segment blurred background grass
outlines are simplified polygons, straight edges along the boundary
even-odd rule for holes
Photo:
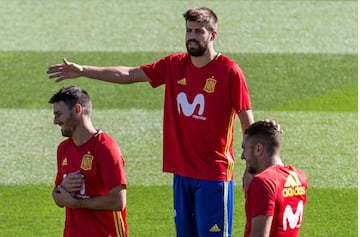
[[[131,236],[174,236],[171,190],[171,175],[161,173],[161,139],[163,88],[152,89],[146,84],[123,86],[82,79],[57,84],[47,79],[46,68],[52,64],[61,62],[62,57],[83,64],[108,65],[137,65],[151,62],[171,52],[184,51],[184,23],[181,15],[186,9],[198,5],[207,5],[216,11],[219,17],[219,36],[216,42],[216,49],[234,59],[244,70],[250,91],[256,119],[268,118],[277,120],[285,131],[282,160],[305,170],[309,177],[310,189],[301,236],[357,236],[357,186],[358,109],[357,1],[288,1],[284,0],[264,1],[127,1],[123,0],[95,1],[46,1],[0,0],[0,21],[6,24],[0,24],[0,122],[2,126],[0,148],[0,203],[7,205],[0,209],[0,236],[61,236],[64,212],[54,205],[50,195],[55,172],[55,153],[57,144],[63,139],[58,127],[52,125],[52,110],[47,101],[62,85],[77,84],[88,90],[94,101],[94,124],[114,137],[118,142],[125,156],[128,181],[128,219]],[[241,235],[244,223],[243,201],[239,183],[244,164],[239,160],[241,137],[237,132],[235,146],[237,156],[235,201],[234,236]]]
[[[314,111],[353,112],[357,111],[357,54],[239,54],[229,53],[228,55],[241,66],[246,76],[254,110],[269,111]],[[161,57],[163,53],[154,53],[86,52],[26,52],[0,52],[0,80],[2,84],[0,88],[0,108],[7,108],[45,109],[50,108],[47,102],[50,96],[62,86],[75,83],[87,89],[94,101],[95,109],[110,109],[114,108],[123,109],[135,108],[150,110],[157,110],[162,109],[163,101],[163,87],[153,90],[148,83],[123,86],[92,80],[84,79],[70,80],[57,84],[47,79],[46,68],[52,64],[61,63],[64,56],[69,60],[82,64],[107,66],[118,65],[125,65],[134,66],[149,63]]]
[[[219,35],[216,41],[216,49],[222,52],[248,53],[357,53],[357,0],[340,0],[320,1],[314,0],[300,1],[278,0],[263,1],[259,0],[254,1],[246,0],[241,1],[227,0],[220,1],[202,0],[170,1],[159,0],[143,1],[110,0],[104,1],[91,0],[83,1],[74,1],[70,0],[56,1],[39,0],[35,1],[14,0],[10,1],[0,0],[0,21],[7,23],[0,26],[0,49],[6,51],[92,51],[151,52],[184,51],[185,47],[184,38],[184,24],[182,15],[186,10],[195,6],[205,5],[213,9],[219,17]]]

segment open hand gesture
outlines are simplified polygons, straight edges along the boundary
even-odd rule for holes
[[[66,58],[63,58],[63,63],[61,64],[57,64],[53,65],[48,68],[47,73],[48,74],[50,79],[57,79],[54,81],[59,82],[66,79],[73,79],[82,76],[83,67],[80,65],[67,61]]]

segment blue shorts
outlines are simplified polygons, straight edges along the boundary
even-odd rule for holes
[[[233,202],[234,198],[234,186],[233,181],[211,181],[189,178],[174,174],[174,183],[173,187],[174,203],[174,217],[176,229],[176,237],[231,237],[232,229]]]

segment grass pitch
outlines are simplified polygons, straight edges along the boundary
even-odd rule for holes
[[[171,175],[161,173],[161,136],[163,88],[153,90],[146,84],[123,86],[82,79],[56,84],[48,80],[45,71],[49,65],[60,62],[63,56],[78,63],[101,65],[137,65],[151,62],[171,52],[184,51],[184,26],[181,14],[188,8],[198,5],[206,5],[214,9],[219,17],[219,36],[216,42],[216,49],[234,59],[244,69],[251,95],[255,119],[269,118],[278,120],[285,132],[282,160],[304,170],[309,175],[309,194],[300,236],[356,236],[358,227],[357,218],[357,146],[358,87],[357,76],[357,1],[220,1],[114,1],[24,1],[18,0],[10,1],[0,0],[5,7],[0,9],[0,21],[7,23],[0,26],[0,102],[1,141],[0,146],[0,203],[4,205],[0,210],[0,236],[61,236],[63,225],[64,212],[53,203],[50,195],[56,170],[55,155],[57,144],[63,139],[58,128],[52,125],[52,111],[47,99],[62,86],[68,84],[77,84],[87,89],[94,101],[93,123],[114,137],[119,144],[125,157],[128,182],[128,223],[131,236],[174,236],[171,181]],[[244,164],[240,160],[241,137],[238,132],[235,139],[236,169],[235,211],[233,236],[242,236],[244,226],[243,195],[240,190],[240,178]]]

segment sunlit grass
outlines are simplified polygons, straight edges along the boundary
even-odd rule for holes
[[[43,1],[1,0],[0,5],[7,7],[0,8],[0,22],[7,22],[0,26],[0,50],[7,51],[26,51],[30,50],[51,51],[104,51],[137,52],[184,51],[184,21],[182,15],[186,10],[195,6],[205,5],[215,10],[219,18],[219,35],[215,43],[218,50],[223,52],[248,53],[357,53],[357,1],[314,1],[263,0],[259,1],[237,1],[231,0],[219,1],[197,0],[175,1],[154,0],[150,3],[146,1],[131,1],[121,0],[93,1]]]
[[[255,119],[275,119],[280,123],[285,133],[282,154],[284,162],[300,167],[308,174],[311,187],[322,188],[357,188],[357,113],[313,112],[280,112],[254,111]],[[59,127],[52,124],[52,110],[30,110],[0,109],[0,116],[3,123],[8,125],[2,131],[3,137],[7,137],[0,145],[2,157],[0,161],[0,184],[7,185],[13,185],[36,184],[40,183],[51,184],[55,176],[56,168],[56,146],[63,138]],[[120,146],[126,161],[126,167],[129,185],[171,185],[171,175],[162,173],[162,110],[157,110],[148,111],[136,109],[125,110],[117,109],[111,110],[94,110],[93,117],[95,126],[102,129],[114,137]],[[241,147],[241,139],[239,121],[236,125],[237,134],[234,147],[237,160],[235,165],[236,173],[236,182],[239,183],[244,164],[240,159]]]
[[[63,56],[80,64],[134,66],[152,62],[170,52],[184,52],[184,27],[182,13],[187,9],[196,5],[205,5],[215,10],[219,17],[219,34],[215,44],[216,50],[231,57],[244,70],[251,95],[255,119],[269,118],[277,120],[284,130],[283,162],[302,168],[309,177],[308,203],[300,236],[357,236],[357,132],[358,128],[357,107],[358,70],[357,53],[357,0],[307,1],[290,1],[282,0],[260,1],[207,1],[203,0],[169,1],[156,0],[152,1],[85,1],[44,1],[0,0],[0,21],[7,24],[0,24],[0,122],[1,126],[0,161],[0,236],[62,236],[64,210],[57,207],[53,202],[50,194],[56,170],[56,147],[62,139],[59,128],[52,124],[52,110],[46,100],[63,85],[75,84],[84,87],[92,96],[94,107],[93,119],[95,126],[109,133],[119,144],[125,158],[128,183],[128,220],[131,237],[163,237],[174,236],[171,183],[172,175],[161,172],[163,87],[154,90],[147,83],[122,86],[84,79],[57,84],[47,79],[46,70],[51,64],[60,63]],[[244,224],[243,197],[240,178],[244,164],[240,161],[241,143],[240,129],[237,121],[235,144],[236,161],[235,168],[235,211],[233,236],[242,236]]]
[[[40,185],[0,186],[0,203],[4,203],[8,208],[0,208],[0,236],[57,237],[61,236],[63,230],[64,216],[64,209],[58,208],[54,203],[51,197],[51,185],[38,184]],[[305,209],[305,216],[302,224],[300,236],[322,237],[325,236],[340,236],[353,237],[357,236],[357,210],[356,206],[357,194],[357,189],[323,189],[311,188],[308,193],[308,203]],[[173,219],[172,194],[172,189],[170,185],[160,186],[155,185],[149,186],[130,185],[128,188],[127,217],[129,227],[130,235],[134,237],[164,237],[175,236],[175,229]],[[233,230],[233,236],[243,236],[243,229],[245,222],[245,214],[243,208],[243,193],[238,185],[235,189],[235,200]]]

